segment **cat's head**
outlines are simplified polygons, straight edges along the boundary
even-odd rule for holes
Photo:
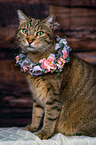
[[[17,39],[19,43],[19,44],[25,53],[26,52],[39,52],[44,51],[50,48],[54,43],[54,32],[53,32],[59,24],[56,22],[55,21],[55,16],[53,15],[51,15],[45,19],[41,21],[42,20],[27,17],[22,11],[18,10],[17,12],[19,20],[19,24],[17,34]]]

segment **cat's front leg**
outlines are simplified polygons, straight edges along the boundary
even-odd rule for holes
[[[32,131],[30,132],[34,132],[38,131],[39,126],[43,115],[44,111],[43,107],[42,107],[35,102],[33,104],[32,120],[32,123],[31,124],[26,126],[25,130]]]
[[[45,110],[44,121],[43,126],[41,130],[42,131],[37,132],[37,134],[36,134],[39,138],[44,139],[46,139],[50,137],[54,132],[55,127],[56,123],[57,120],[60,114],[61,109],[62,107],[62,103],[57,99],[52,98],[50,99],[46,102],[46,106]]]

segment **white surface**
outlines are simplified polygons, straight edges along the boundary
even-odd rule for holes
[[[26,131],[22,128],[13,127],[11,128],[0,128],[0,145],[96,145],[96,138],[94,137],[78,136],[70,136],[72,137],[65,136],[59,133],[54,136],[51,138],[47,140],[41,140],[36,136],[32,133],[28,131]]]

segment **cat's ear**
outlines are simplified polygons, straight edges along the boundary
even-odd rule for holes
[[[55,15],[51,14],[53,15],[48,16],[45,20],[42,21],[46,23],[54,30],[60,25],[59,23],[55,21]]]
[[[28,19],[28,18],[21,10],[17,10],[17,14],[18,14],[19,21],[24,21]]]

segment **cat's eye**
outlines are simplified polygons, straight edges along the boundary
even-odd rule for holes
[[[22,32],[25,34],[28,34],[28,30],[24,28],[23,30],[22,28]]]
[[[45,33],[42,31],[40,31],[36,33],[37,36],[41,36]]]

